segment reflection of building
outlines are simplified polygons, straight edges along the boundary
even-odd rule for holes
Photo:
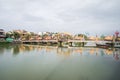
[[[113,56],[115,60],[119,60],[120,50],[120,49],[114,49]]]
[[[17,45],[13,47],[13,54],[17,55],[17,54],[22,52],[23,54],[25,51],[25,54],[27,50],[27,52],[32,51],[39,51],[41,54],[42,52],[41,51],[45,51],[46,54],[53,53],[54,53],[61,56],[67,56],[68,57],[69,56],[78,54],[79,55],[80,54],[84,56],[84,54],[87,55],[85,54],[89,55],[87,54],[94,56],[92,55],[101,56],[109,56],[110,54],[110,57],[113,53],[113,58],[114,56],[115,60],[119,60],[120,50],[120,49],[115,50],[113,49],[107,49],[93,48],[82,48],[84,47],[78,48],[68,48],[58,47],[60,48],[56,47],[46,46],[30,45]]]
[[[107,55],[110,55],[114,52],[112,50],[108,49],[106,49],[105,52]]]
[[[96,48],[91,48],[89,52],[90,54],[94,54],[96,50],[94,49]]]
[[[67,48],[68,49],[64,48],[57,48],[57,54],[66,56],[70,56],[71,52],[72,53],[71,49]]]
[[[74,50],[75,53],[79,53],[82,54],[83,52],[83,48],[79,48]]]
[[[50,52],[51,50],[51,48],[50,47],[45,47],[46,51],[46,52]]]
[[[113,56],[115,59],[115,60],[119,60],[119,56],[118,53],[114,53]]]

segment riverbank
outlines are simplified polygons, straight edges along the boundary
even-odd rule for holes
[[[0,42],[0,45],[6,45],[12,43],[10,42]]]

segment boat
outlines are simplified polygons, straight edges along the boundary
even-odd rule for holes
[[[103,43],[96,43],[96,47],[105,48],[109,48],[114,46],[114,44],[110,42],[104,43],[106,42],[101,42]]]
[[[104,48],[108,48],[112,47],[116,48],[120,48],[120,41],[117,41],[113,43],[96,43],[96,47]]]
[[[102,44],[96,43],[96,47],[103,48],[109,48],[111,46],[107,44]]]

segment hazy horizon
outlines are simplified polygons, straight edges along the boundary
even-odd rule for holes
[[[109,35],[113,35],[116,30],[120,32],[119,30],[120,28],[120,5],[119,6],[120,0],[0,0],[0,29],[4,29],[5,31],[9,31],[19,29],[23,29],[28,31],[37,32],[35,33],[47,31],[50,32],[68,32],[76,34],[79,33],[88,33],[91,35],[100,35],[104,34]]]

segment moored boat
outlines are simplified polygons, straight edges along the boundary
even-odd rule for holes
[[[120,48],[120,41],[117,41],[113,43],[106,43],[102,44],[100,43],[96,43],[96,47],[104,48],[108,48],[112,47],[116,48]]]
[[[111,46],[109,44],[103,43],[105,44],[96,43],[96,47],[103,48],[109,48]]]

